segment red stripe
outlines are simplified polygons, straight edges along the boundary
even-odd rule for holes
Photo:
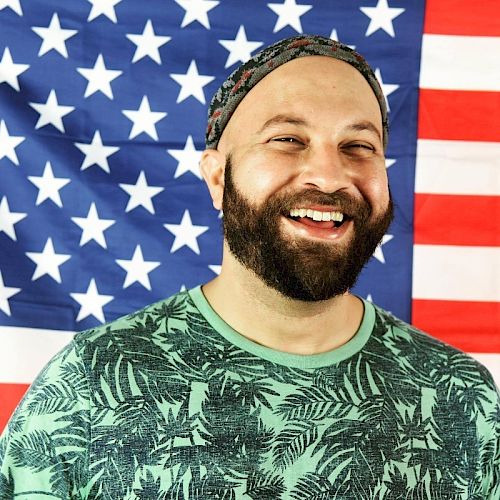
[[[1,433],[14,410],[30,385],[24,384],[6,384],[0,383],[0,433]]]
[[[425,194],[417,193],[415,197],[415,208],[414,231],[416,244],[456,245],[477,246],[500,246],[500,235],[498,224],[500,217],[500,196],[476,196]]]
[[[448,343],[466,352],[476,352],[491,353],[500,352],[500,302],[470,302],[426,300],[413,300],[412,322],[415,326]]]
[[[458,35],[485,36],[500,36],[500,14],[498,0],[426,0],[426,13],[424,25],[424,33]]]
[[[459,91],[424,89],[420,89],[418,127],[418,137],[424,139],[432,139],[500,142],[500,92]]]

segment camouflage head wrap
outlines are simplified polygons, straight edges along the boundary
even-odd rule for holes
[[[236,108],[249,91],[265,76],[278,67],[296,58],[315,55],[328,56],[348,63],[360,72],[370,85],[378,101],[382,117],[383,131],[383,143],[385,149],[388,138],[388,124],[386,103],[383,93],[372,69],[361,55],[342,43],[317,35],[302,35],[282,40],[264,49],[238,68],[228,77],[217,91],[211,101],[208,112],[208,124],[206,132],[206,147],[210,149],[216,149],[222,134]]]

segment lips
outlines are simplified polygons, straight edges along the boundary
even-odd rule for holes
[[[311,219],[316,222],[323,221],[332,221],[340,223],[344,220],[344,214],[338,210],[318,210],[310,208],[294,208],[290,210],[290,216],[293,218],[304,218]]]
[[[325,208],[321,207],[308,208],[302,207],[300,208],[292,208],[287,216],[288,219],[298,224],[306,226],[315,230],[321,230],[328,231],[328,234],[315,234],[313,235],[323,237],[335,232],[341,227],[348,218],[344,213],[339,210],[333,210],[328,207]]]
[[[332,240],[338,240],[350,229],[353,223],[350,218],[345,218],[341,221],[316,221],[308,217],[296,217],[288,216],[284,218],[287,224],[292,229],[294,233],[306,238],[310,238]]]
[[[293,219],[300,223],[312,227],[322,228],[327,229],[331,229],[335,227],[333,221],[319,221],[313,220],[307,217],[299,217],[301,218]]]

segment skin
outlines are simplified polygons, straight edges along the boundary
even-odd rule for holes
[[[259,206],[275,193],[293,193],[307,189],[316,189],[328,193],[343,191],[358,199],[365,199],[370,204],[373,218],[385,211],[390,203],[382,140],[382,121],[377,99],[363,76],[347,63],[323,56],[309,56],[288,62],[270,73],[251,90],[236,109],[221,138],[217,150],[207,150],[203,153],[200,166],[216,209],[221,210],[224,187],[224,169],[227,157],[231,154],[234,184],[254,206]],[[262,345],[285,352],[308,355],[332,350],[344,344],[352,338],[358,329],[363,316],[363,303],[349,292],[325,301],[307,302],[287,298],[265,284],[252,272],[239,263],[224,244],[221,274],[203,287],[204,294],[215,311],[231,326],[241,334]],[[337,234],[310,229],[281,216],[280,230],[285,237],[294,240],[307,239],[325,246],[346,245],[352,237],[353,228],[349,223]],[[330,210],[336,207],[304,207]]]

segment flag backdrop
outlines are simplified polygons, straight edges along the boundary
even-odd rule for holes
[[[178,291],[212,279],[221,264],[220,215],[213,208],[197,167],[203,144],[207,103],[226,75],[265,44],[299,33],[315,33],[339,39],[362,53],[375,68],[388,102],[391,128],[387,165],[397,218],[356,285],[356,292],[438,337],[476,356],[500,379],[499,249],[500,133],[500,11],[497,0],[364,0],[347,2],[343,0],[151,0],[140,2],[132,0],[0,0],[0,430],[39,369],[78,331],[111,320]]]

